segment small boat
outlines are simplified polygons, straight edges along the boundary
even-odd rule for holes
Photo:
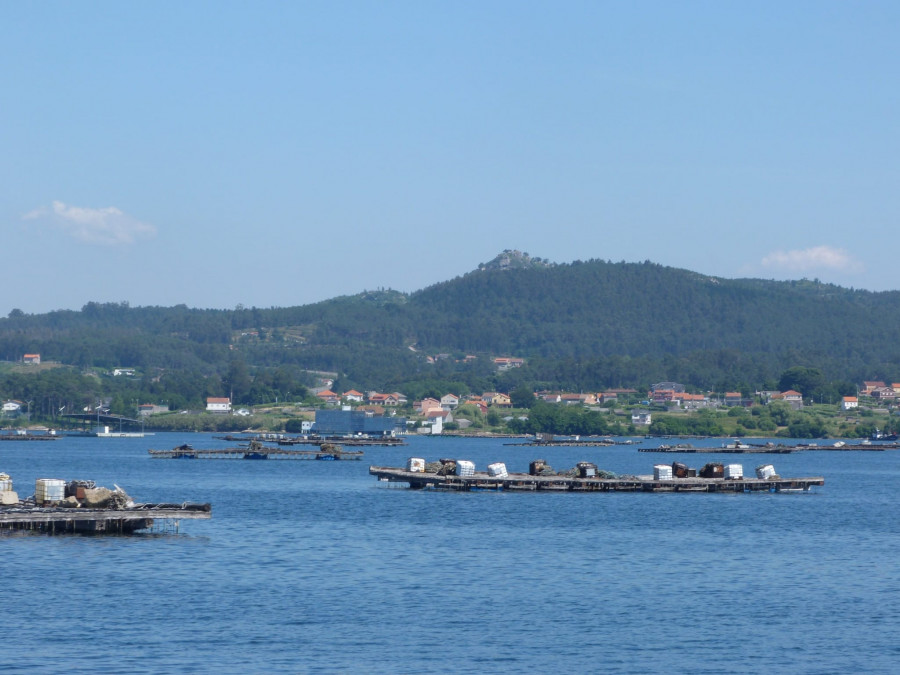
[[[885,433],[881,431],[876,427],[874,431],[870,436],[870,440],[887,441],[897,441],[899,436],[895,433]]]

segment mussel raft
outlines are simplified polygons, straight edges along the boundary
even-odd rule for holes
[[[12,490],[12,482],[8,475],[0,473],[0,531],[32,531],[53,534],[73,533],[90,534],[128,534],[152,528],[160,521],[173,524],[176,531],[181,520],[211,518],[211,507],[210,503],[136,503],[117,485],[114,490],[94,485],[94,481],[50,479],[37,479],[35,495],[20,500],[17,493]]]
[[[409,458],[406,468],[370,466],[368,472],[380,481],[406,483],[413,489],[431,489],[457,491],[489,490],[499,491],[610,492],[616,491],[637,492],[807,492],[813,486],[824,486],[824,477],[784,478],[776,474],[771,464],[760,465],[756,470],[756,478],[744,478],[741,464],[708,463],[701,470],[691,469],[680,463],[654,465],[653,475],[618,475],[600,470],[591,462],[581,462],[573,469],[563,472],[554,472],[543,459],[531,462],[528,473],[509,473],[503,463],[490,464],[487,472],[475,471],[471,461],[442,459],[438,462],[426,463],[422,458]]]

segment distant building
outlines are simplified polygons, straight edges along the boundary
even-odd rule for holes
[[[871,396],[876,389],[883,388],[887,385],[882,381],[864,381],[862,386],[859,391],[859,395],[864,396]]]
[[[17,400],[8,400],[3,403],[2,407],[2,411],[7,414],[18,414],[21,410],[23,403]]]
[[[393,436],[406,429],[406,417],[378,417],[370,416],[366,412],[357,410],[317,410],[315,414],[315,422],[311,429],[314,433],[324,436],[348,436],[360,434],[375,436]]]
[[[414,403],[414,410],[419,413],[425,415],[431,409],[442,409],[441,402],[436,399],[428,397]]]
[[[674,400],[676,392],[672,389],[656,389],[649,392],[649,397],[652,402],[656,404],[664,404],[673,400]]]
[[[782,401],[789,404],[792,408],[796,410],[801,408],[803,404],[802,394],[794,390],[787,390],[789,391],[778,393],[771,397],[771,401]]]
[[[879,387],[872,391],[870,395],[873,398],[878,399],[883,401],[888,400],[893,400],[896,396],[895,390],[891,387],[884,386],[886,387]]]
[[[504,407],[511,407],[511,401],[508,395],[497,392],[484,392],[481,399],[489,406]]]
[[[653,392],[664,390],[670,390],[675,393],[685,393],[685,385],[675,382],[661,382],[651,385],[650,391]]]
[[[649,426],[652,421],[652,416],[649,411],[639,410],[633,410],[631,418],[632,424],[636,426]]]
[[[731,407],[736,406],[740,406],[742,403],[742,396],[740,392],[726,392],[725,397],[725,405]]]
[[[389,393],[369,392],[367,396],[368,402],[374,405],[389,406],[396,406],[400,405],[400,396],[396,393]]]
[[[316,396],[324,401],[325,403],[333,405],[340,403],[340,397],[334,392],[329,389],[327,389],[317,393]]]
[[[686,409],[694,409],[706,407],[710,401],[702,394],[676,393],[673,400]]]
[[[858,408],[858,398],[854,396],[846,396],[842,398],[841,407],[843,411],[848,411],[852,409]]]
[[[230,398],[214,397],[208,397],[207,402],[206,411],[214,413],[227,413],[231,411],[231,403]]]
[[[41,364],[41,359],[40,354],[24,354],[23,359],[25,363],[37,364]]]

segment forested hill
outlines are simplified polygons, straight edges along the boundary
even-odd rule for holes
[[[581,357],[599,354],[655,356],[705,350],[735,349],[754,352],[816,351],[842,358],[864,353],[869,358],[885,358],[900,353],[900,292],[877,293],[854,291],[813,281],[782,282],[720,279],[649,263],[636,264],[589,261],[545,268],[484,273],[478,272],[413,293],[409,302],[424,317],[417,335],[423,344],[448,346],[466,350],[491,350],[552,357]]]
[[[529,359],[535,381],[572,386],[626,386],[652,379],[680,378],[707,387],[713,378],[759,383],[793,364],[820,367],[832,378],[900,380],[900,293],[856,291],[808,280],[789,282],[720,279],[650,263],[614,263],[597,260],[554,265],[524,257],[483,266],[461,277],[409,294],[378,290],[293,308],[210,310],[89,303],[81,310],[28,315],[16,310],[0,322],[0,359],[14,361],[33,351],[43,358],[77,366],[115,367],[224,373],[237,358],[252,368],[290,367],[334,371],[361,387],[381,388],[431,376],[427,356],[449,354],[448,364],[469,353],[479,356],[478,377],[488,376],[488,356],[517,356]],[[445,364],[441,366],[441,377],[466,378]]]

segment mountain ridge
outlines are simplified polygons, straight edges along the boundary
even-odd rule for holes
[[[900,379],[900,293],[854,290],[810,280],[725,279],[649,262],[633,263],[594,260],[553,263],[510,249],[466,274],[410,293],[381,288],[301,306],[221,310],[174,307],[132,307],[127,303],[87,303],[80,311],[60,310],[38,316],[15,311],[0,321],[0,359],[15,361],[28,352],[80,367],[132,366],[163,371],[191,369],[209,374],[221,373],[237,358],[254,368],[293,367],[340,372],[360,386],[376,386],[427,377],[489,377],[488,357],[503,355],[527,358],[542,382],[552,380],[554,372],[581,370],[581,382],[606,382],[603,369],[627,363],[627,373],[608,380],[646,379],[655,371],[667,379],[682,371],[696,382],[728,376],[758,383],[790,365],[813,365],[841,378],[871,377]],[[427,365],[426,355],[481,355],[479,366]],[[634,366],[639,360],[651,364],[643,369]],[[747,373],[735,373],[735,363]]]

